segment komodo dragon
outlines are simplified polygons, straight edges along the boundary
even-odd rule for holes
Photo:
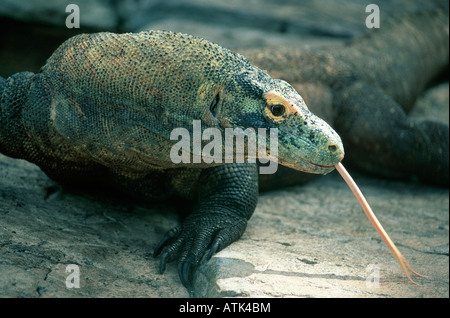
[[[398,15],[383,23],[383,28],[370,30],[361,37],[344,44],[311,50],[281,47],[238,50],[254,64],[267,71],[273,77],[286,80],[301,94],[310,110],[336,129],[343,141],[346,149],[346,163],[367,173],[385,178],[408,179],[413,177],[431,185],[449,187],[449,128],[447,123],[424,119],[420,121],[410,120],[407,115],[420,95],[437,76],[448,71],[449,55],[449,18],[448,9]],[[269,188],[281,182],[287,185],[298,184],[305,176],[280,167],[278,175],[265,175],[262,186]],[[283,178],[278,177],[279,173],[284,173]]]
[[[208,258],[240,237],[255,208],[258,197],[258,173],[256,164],[248,163],[177,165],[170,160],[169,152],[175,141],[170,139],[170,133],[174,128],[183,127],[191,131],[193,119],[201,120],[203,129],[216,127],[221,131],[228,127],[277,128],[279,140],[278,161],[283,165],[306,172],[325,174],[333,170],[333,165],[342,160],[344,153],[340,138],[329,125],[309,111],[300,95],[285,81],[275,79],[251,64],[243,56],[199,38],[172,32],[152,31],[133,34],[100,33],[73,37],[61,45],[37,74],[22,72],[0,80],[0,152],[15,158],[22,158],[35,163],[50,177],[63,184],[115,186],[126,192],[150,199],[161,199],[177,196],[194,200],[196,204],[181,226],[169,231],[155,249],[155,255],[161,255],[160,272],[168,261],[178,260],[178,270],[182,283],[190,289],[193,272],[204,255]],[[351,56],[357,56],[366,45],[381,53],[387,49],[377,36],[365,38],[329,55],[323,52],[307,53],[280,50],[248,53],[261,67],[290,80],[299,87],[308,81],[317,84],[333,97],[333,121],[353,147],[366,146],[376,156],[383,155],[383,147],[396,147],[405,133],[409,143],[392,155],[395,160],[413,160],[416,165],[436,177],[447,168],[441,159],[448,155],[448,136],[437,127],[437,132],[410,125],[394,100],[418,94],[423,84],[448,61],[448,50],[443,49],[449,19],[440,13],[431,16],[426,35],[413,19],[398,25],[400,34],[415,32],[420,44],[408,48],[414,42],[403,43],[413,55],[395,56],[387,61],[387,67],[376,64],[371,69],[380,67],[380,75],[389,70],[389,76],[365,77],[352,62]],[[390,146],[372,139],[358,144],[358,136],[352,137],[352,131],[365,125],[364,118],[374,118],[366,123],[377,128],[377,116],[384,121],[392,117],[392,130],[401,125],[399,137],[387,136]],[[379,83],[380,79],[387,80],[399,68],[407,74],[403,86],[396,82]],[[359,122],[343,105],[360,105]],[[396,94],[398,86],[407,90],[391,98],[382,90],[393,86]],[[400,165],[383,158],[389,172]],[[428,141],[435,136],[440,143],[434,152]],[[429,60],[423,46],[432,48],[434,58]],[[376,114],[376,107],[387,107],[388,113]],[[417,70],[421,71],[419,85],[412,78]],[[411,58],[417,59],[417,66],[409,73]],[[311,64],[298,64],[305,56]],[[267,183],[283,183],[270,177]],[[375,135],[381,131],[366,128]],[[317,102],[310,93],[310,102]],[[369,57],[375,61],[375,53]]]

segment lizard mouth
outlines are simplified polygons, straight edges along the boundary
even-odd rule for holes
[[[311,162],[304,160],[306,162],[312,165],[320,168],[326,170],[335,169],[335,166],[334,165],[330,166],[322,165],[315,164]]]
[[[331,166],[325,165],[321,165],[313,163],[307,160],[300,157],[299,158],[301,162],[303,162],[302,168],[298,165],[292,163],[284,162],[279,162],[283,165],[293,169],[309,173],[322,174],[327,174],[334,170],[336,166],[332,165]]]

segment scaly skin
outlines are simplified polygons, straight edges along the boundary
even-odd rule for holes
[[[391,21],[384,21],[380,30],[372,29],[363,36],[343,45],[308,50],[278,47],[240,50],[251,62],[268,71],[269,75],[286,80],[302,95],[311,111],[320,116],[336,129],[343,141],[346,148],[346,163],[367,173],[388,178],[397,178],[408,179],[414,176],[429,184],[448,187],[449,181],[449,131],[448,124],[424,119],[420,121],[410,120],[407,115],[417,98],[437,75],[448,69],[449,51],[449,19],[448,10],[435,9],[423,12],[394,16]],[[292,175],[289,182],[294,183],[296,179]]]
[[[177,196],[193,200],[196,206],[181,226],[168,232],[155,250],[155,255],[161,255],[160,268],[163,272],[167,261],[177,260],[181,280],[189,289],[193,271],[205,254],[207,258],[240,237],[257,204],[258,190],[257,165],[248,163],[217,165],[208,164],[176,165],[170,160],[169,153],[175,141],[170,140],[170,132],[175,128],[183,127],[192,132],[192,120],[201,120],[203,129],[218,128],[222,133],[225,128],[279,128],[278,161],[287,167],[314,173],[328,173],[343,156],[342,144],[336,133],[322,120],[311,114],[299,94],[286,82],[274,79],[250,63],[242,56],[209,42],[186,35],[156,31],[121,35],[106,33],[77,36],[64,43],[51,57],[40,73],[18,73],[5,80],[0,78],[0,152],[13,157],[26,159],[39,165],[49,176],[62,183],[113,185],[126,192],[152,199],[161,199]],[[336,126],[349,148],[349,159],[356,166],[379,175],[404,177],[417,174],[426,181],[448,185],[448,126],[427,122],[415,123],[408,120],[403,109],[407,110],[428,81],[448,63],[448,11],[405,18],[381,29],[377,35],[365,37],[343,47],[319,51],[292,50],[284,48],[249,50],[244,54],[275,77],[284,78],[302,93],[310,105]],[[262,176],[261,188],[293,184],[299,180],[291,171],[280,167],[276,175]],[[283,105],[282,115],[273,113],[273,105]]]
[[[161,254],[161,273],[167,262],[177,259],[180,277],[185,286],[190,287],[192,272],[205,253],[210,256],[239,238],[255,208],[258,196],[258,180],[257,165],[253,163],[209,164],[174,164],[170,157],[170,150],[176,142],[169,137],[174,128],[185,128],[192,132],[193,120],[201,120],[203,130],[216,127],[224,135],[225,128],[278,128],[278,159],[281,164],[306,172],[325,174],[333,170],[336,163],[342,160],[344,154],[341,140],[331,127],[308,110],[301,96],[286,82],[274,79],[248,62],[246,58],[205,40],[177,33],[153,31],[130,34],[102,33],[72,37],[58,48],[38,74],[18,73],[2,82],[0,134],[0,151],[12,157],[25,159],[37,164],[48,175],[61,183],[98,184],[102,186],[112,184],[126,192],[158,200],[178,196],[196,201],[193,211],[179,228],[169,231],[155,250],[155,255]]]

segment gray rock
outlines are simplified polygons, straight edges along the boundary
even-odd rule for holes
[[[371,225],[348,187],[337,173],[333,171],[332,175],[322,177],[304,186],[262,194],[253,219],[242,239],[219,253],[200,269],[196,277],[197,283],[194,295],[200,297],[372,297],[448,297],[448,272],[449,268],[448,251],[448,189],[439,189],[413,184],[372,179],[353,173],[355,179],[382,224],[414,270],[428,277],[413,279],[421,285],[416,286],[406,278],[397,262]]]
[[[428,278],[414,278],[422,285],[416,286],[407,280],[397,263],[369,223],[349,189],[336,173],[319,178],[304,186],[264,193],[242,239],[223,250],[200,268],[195,278],[196,288],[193,296],[202,297],[448,297],[448,230],[449,202],[448,189],[439,189],[412,183],[396,182],[373,179],[355,174],[354,177],[383,225],[413,268]],[[0,156],[0,246],[0,297],[188,297],[187,292],[177,279],[176,264],[169,264],[164,275],[158,275],[159,261],[151,257],[152,250],[165,231],[178,223],[177,214],[170,205],[146,205],[113,197],[89,195],[62,191],[35,166],[24,161]],[[66,267],[71,264],[79,265],[80,272],[80,288],[68,289]],[[374,285],[370,275],[376,272],[367,266],[372,266],[379,271],[379,287]]]
[[[22,160],[16,160],[0,155],[0,288],[0,297],[184,297],[188,295],[180,283],[175,268],[169,268],[164,275],[158,275],[158,262],[151,257],[154,247],[166,230],[176,225],[178,217],[171,207],[155,205],[144,207],[130,201],[124,202],[112,197],[93,197],[84,194],[66,193],[34,165]],[[71,264],[78,265],[80,272],[80,288],[67,289],[66,278],[71,274],[66,272],[66,267]]]

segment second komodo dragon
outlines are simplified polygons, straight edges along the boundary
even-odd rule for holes
[[[177,260],[180,278],[185,286],[191,287],[192,272],[205,254],[208,258],[240,237],[256,206],[260,181],[263,188],[296,182],[291,172],[264,176],[258,181],[257,165],[252,163],[178,165],[170,160],[170,151],[176,141],[169,138],[174,128],[185,128],[192,133],[193,120],[201,120],[202,129],[248,128],[278,129],[278,160],[282,165],[306,172],[325,174],[333,170],[333,165],[342,160],[344,153],[340,138],[329,125],[311,113],[296,90],[285,81],[272,79],[267,73],[252,65],[243,56],[199,38],[172,32],[151,31],[131,34],[102,33],[72,37],[56,50],[39,73],[21,72],[0,81],[0,152],[15,158],[22,158],[35,163],[50,177],[63,184],[114,186],[125,192],[154,200],[177,196],[195,201],[194,208],[181,226],[169,231],[155,249],[155,255],[161,255],[160,271],[164,271],[166,262]],[[401,21],[397,31],[404,35],[410,32],[424,39],[411,47],[401,41],[399,49],[408,54],[383,61],[376,61],[377,52],[383,52],[383,43],[394,50],[396,42],[380,32],[378,36],[369,37],[328,54],[277,50],[247,52],[250,59],[271,73],[288,80],[301,90],[308,81],[325,90],[315,95],[332,104],[332,121],[343,134],[354,154],[374,152],[375,161],[364,161],[372,172],[385,166],[387,173],[412,174],[411,167],[424,171],[424,181],[448,184],[448,126],[412,125],[396,105],[412,95],[417,96],[425,85],[448,60],[448,48],[434,53],[434,60],[427,56],[431,44],[448,40],[448,15],[437,14]],[[374,67],[381,73],[388,68],[394,70],[410,62],[406,57],[414,55],[416,65],[411,72],[422,71],[421,81],[416,83],[411,74],[401,89],[385,94],[394,83],[384,83],[381,74],[364,74],[355,56],[365,51],[369,61],[380,64]],[[398,139],[382,130],[379,120],[385,120],[402,134]],[[430,18],[423,24],[433,31],[428,35],[420,34],[424,18]],[[374,105],[385,107],[378,113],[361,106]],[[363,136],[372,136],[368,143],[357,139]],[[375,119],[366,121],[358,120],[357,115]],[[312,103],[318,103],[313,94],[307,94]],[[357,156],[353,155],[353,162],[358,163]]]

